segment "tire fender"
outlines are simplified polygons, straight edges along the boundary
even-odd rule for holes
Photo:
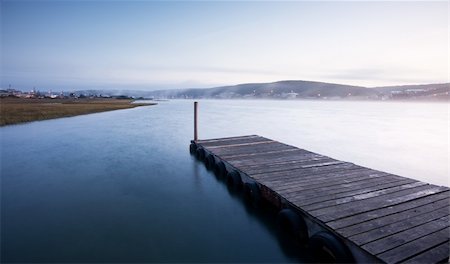
[[[227,174],[227,185],[231,188],[236,189],[236,190],[241,188],[243,184],[242,179],[240,173],[234,170]]]
[[[311,237],[309,245],[311,249],[313,255],[318,261],[323,262],[346,263],[354,263],[354,259],[350,251],[346,245],[338,238],[334,235],[326,231],[322,231],[317,233]]]
[[[253,205],[257,207],[261,204],[262,200],[260,189],[256,182],[248,182],[244,184],[244,192],[245,196]]]
[[[213,155],[209,154],[207,154],[205,160],[205,165],[208,170],[214,169],[213,168],[215,164],[215,159]]]
[[[197,159],[200,159],[198,160],[203,161],[205,158],[205,150],[203,148],[199,147],[198,147],[196,151],[196,155]]]
[[[278,214],[277,219],[277,223],[281,231],[286,234],[292,237],[296,241],[301,244],[305,244],[308,240],[308,229],[306,223],[303,218],[292,209],[282,209]]]

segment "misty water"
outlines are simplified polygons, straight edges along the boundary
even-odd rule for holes
[[[192,135],[193,113],[193,101],[168,101],[152,106],[10,126],[1,128],[1,262],[305,262],[310,260],[308,254],[279,236],[276,230],[274,211],[251,208],[189,154],[188,147]],[[448,131],[449,105],[444,103],[341,102],[309,101],[205,101],[199,103],[199,135],[202,139],[256,134],[360,165],[436,184],[449,186],[448,171],[449,148]]]

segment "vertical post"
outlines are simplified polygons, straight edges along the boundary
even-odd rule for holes
[[[195,101],[194,104],[194,141],[197,141],[198,140],[197,123],[197,116],[198,110],[197,112],[198,106],[198,102]]]

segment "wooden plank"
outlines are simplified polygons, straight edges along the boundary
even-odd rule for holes
[[[313,157],[322,157],[324,156],[304,150],[296,148],[281,150],[276,150],[268,151],[263,153],[259,153],[239,155],[232,154],[230,155],[216,155],[229,163],[232,162],[243,162],[243,163],[251,161],[257,164],[253,164],[245,165],[250,167],[253,166],[257,167],[263,164],[267,164],[267,162],[271,162],[279,158],[284,158],[288,157],[297,156],[304,157],[302,156]],[[262,161],[259,165],[258,161]]]
[[[391,236],[396,233],[400,232],[404,235],[402,239],[406,239],[408,232],[413,232],[417,229],[421,229],[414,234],[418,234],[424,232],[433,233],[425,229],[423,225],[434,220],[434,224],[440,222],[435,220],[450,216],[449,215],[449,210],[448,206],[445,206],[428,213],[415,216],[411,218],[396,222],[391,224],[379,226],[378,228],[362,233],[355,235],[350,237],[352,241],[359,245],[367,244],[368,248],[378,247],[382,242],[387,240],[393,242]],[[438,227],[441,229],[446,227],[441,225]]]
[[[448,243],[449,237],[450,228],[448,227],[439,231],[420,238],[408,243],[407,243],[376,256],[388,263],[397,263],[412,257],[418,254],[426,251],[444,243]]]
[[[409,210],[414,210],[419,207],[429,205],[440,201],[443,199],[447,199],[450,195],[450,191],[447,191],[418,198],[418,199],[413,200],[374,210],[368,211],[331,221],[327,221],[326,225],[333,229],[338,229],[346,227],[387,216],[393,215],[399,213]]]
[[[335,172],[324,172],[323,174],[311,175],[305,175],[297,174],[298,178],[293,178],[280,183],[281,182],[275,181],[266,181],[268,182],[259,181],[263,184],[271,187],[274,191],[278,192],[284,197],[291,193],[315,189],[315,188],[335,186],[344,180],[347,182],[357,181],[361,180],[359,174],[365,171],[361,169],[355,169],[353,170],[347,170],[334,173]]]
[[[225,150],[230,150],[230,151],[237,147],[246,147],[257,146],[261,145],[274,143],[276,141],[269,140],[271,141],[263,140],[259,140],[255,142],[236,143],[233,144],[217,145],[207,147],[208,150],[210,151]]]
[[[217,142],[217,143],[222,142],[237,140],[241,139],[256,138],[263,138],[263,137],[256,135],[248,135],[244,136],[227,137],[221,138],[209,139],[199,140],[195,141],[196,143],[201,145],[206,143]]]
[[[327,178],[327,176],[331,174],[320,175],[316,178],[312,177],[311,179],[297,183],[293,184],[290,186],[279,187],[275,186],[274,188],[280,188],[277,190],[283,197],[287,197],[290,195],[294,195],[295,193],[309,197],[312,191],[316,196],[319,188],[337,188],[341,182],[350,183],[356,183],[364,181],[371,178],[379,178],[384,175],[379,175],[373,174],[367,171],[357,169],[350,171],[344,171],[337,175],[332,173],[332,177]],[[291,196],[289,200],[295,203],[298,201],[302,202],[302,198],[293,197]]]
[[[425,251],[403,262],[405,264],[413,264],[434,263],[448,263],[449,261],[450,249],[450,244],[449,242],[445,242],[435,247]]]
[[[365,171],[358,170],[354,170],[353,173],[354,175],[352,176],[344,173],[351,173],[348,171],[344,171],[342,175],[337,176],[334,178],[327,179],[326,177],[322,178],[316,178],[312,177],[308,180],[303,181],[296,183],[291,186],[285,186],[284,188],[276,189],[280,186],[276,183],[274,184],[270,183],[266,185],[276,191],[280,196],[285,197],[292,193],[298,193],[311,191],[319,188],[326,187],[330,187],[338,185],[342,181],[348,182],[361,181],[361,177],[359,173],[363,173]],[[295,203],[294,198],[289,199],[290,203]],[[378,177],[376,176],[370,175],[369,177]],[[354,172],[358,172],[357,174]]]
[[[342,161],[338,161],[327,157],[317,157],[319,158],[304,159],[291,162],[280,163],[274,164],[265,164],[258,166],[254,166],[240,167],[242,171],[249,175],[264,174],[272,172],[277,172],[291,170],[295,169],[299,169],[317,166],[325,166],[339,164],[343,163]]]
[[[434,211],[443,207],[449,206],[450,202],[450,198],[445,198],[440,200],[407,210],[392,214],[381,217],[376,218],[356,224],[337,229],[338,232],[345,237],[348,237],[366,232],[391,224],[404,221],[414,217],[429,213]]]
[[[319,203],[308,205],[302,206],[302,209],[310,211],[311,210],[315,210],[323,208],[333,207],[335,206],[353,202],[356,201],[362,201],[368,199],[394,193],[397,193],[404,190],[413,189],[420,186],[427,185],[426,183],[420,182],[414,182],[406,184],[385,189],[375,191],[367,193],[360,194],[348,197],[340,198]]]
[[[414,188],[414,190],[411,189],[400,191],[396,193],[377,197],[365,200],[366,201],[357,201],[331,207],[310,211],[308,212],[322,221],[326,222],[368,211],[369,211],[413,200],[422,197],[445,191],[448,189],[442,187],[426,185]]]
[[[257,178],[262,182],[266,183],[270,182],[275,183],[281,183],[279,184],[286,183],[291,179],[297,179],[304,175],[313,176],[320,174],[345,171],[355,169],[366,169],[362,167],[355,165],[351,163],[343,163],[341,164],[333,165],[321,167],[316,167],[295,169],[288,171],[273,172],[261,174],[251,175],[253,174],[247,174],[251,177]]]
[[[229,150],[225,150],[215,151],[215,155],[222,159],[228,160],[229,158],[234,157],[238,157],[253,156],[257,154],[265,153],[269,154],[273,154],[278,152],[297,151],[297,149],[292,147],[286,146],[280,144],[272,143],[268,143],[266,144],[257,146],[247,147],[249,148],[235,147],[240,149],[236,151]]]
[[[230,157],[225,159],[228,163],[236,167],[257,166],[263,164],[274,164],[284,162],[289,162],[308,159],[316,157],[321,157],[320,155],[316,154],[307,153],[307,152],[295,149],[291,149],[293,150],[276,151],[246,155],[246,157],[238,156],[240,157]]]
[[[418,222],[427,221],[419,225],[414,226],[413,221],[417,219],[409,221],[404,225],[397,223],[393,225],[386,226],[376,230],[379,232],[368,232],[377,235],[373,238],[369,238],[370,234],[366,236],[357,238],[357,237],[349,238],[353,241],[369,252],[376,255],[402,245],[432,233],[436,232],[449,226],[449,221],[450,219],[448,215],[443,215],[447,212],[441,212],[444,210],[438,210],[429,215],[421,218]],[[365,244],[359,241],[373,241]]]
[[[274,141],[269,139],[261,137],[249,137],[245,138],[237,138],[220,141],[206,142],[198,143],[196,144],[207,149],[211,149],[219,147],[227,147],[242,144],[248,144],[261,142]]]
[[[327,179],[326,177],[322,178],[317,178],[311,177],[304,181],[294,182],[290,185],[281,186],[277,183],[269,183],[263,184],[271,188],[276,192],[283,197],[287,196],[288,194],[295,193],[305,192],[311,190],[323,187],[329,187],[338,185],[341,181],[345,180],[346,182],[359,181],[361,180],[359,175],[350,176],[343,174],[338,177]],[[294,202],[292,198],[288,200]],[[357,171],[359,170],[354,170]]]
[[[380,173],[374,173],[367,171],[361,171],[357,172],[350,172],[345,180],[342,184],[337,184],[320,186],[317,188],[313,188],[309,191],[305,192],[298,192],[294,191],[290,193],[286,193],[284,197],[302,204],[303,205],[311,204],[315,203],[360,194],[376,190],[383,189],[382,185],[389,184],[388,187],[392,187],[392,184],[397,185],[402,185],[399,182],[405,181],[410,182],[414,180],[400,179],[396,179],[393,177],[386,178],[385,176],[390,174]],[[355,180],[353,180],[353,175]]]
[[[337,185],[316,188],[311,190],[308,192],[295,192],[287,194],[285,197],[291,200],[297,204],[302,206],[307,205],[318,203],[330,200],[334,200],[339,198],[348,197],[355,195],[361,194],[384,189],[410,183],[415,181],[411,179],[398,179],[386,182],[386,178],[381,175],[379,177],[364,179],[363,180],[342,184],[346,186],[344,187]]]
[[[265,184],[269,184],[275,188],[279,191],[284,190],[290,189],[295,190],[297,186],[307,185],[313,182],[321,182],[325,183],[328,181],[329,183],[336,182],[335,185],[338,185],[343,182],[348,183],[356,180],[360,180],[371,177],[375,174],[367,169],[360,167],[356,166],[352,166],[347,168],[340,168],[339,170],[325,169],[311,173],[309,173],[313,170],[305,169],[294,174],[282,175],[278,176],[278,178],[262,178],[258,175],[252,178],[258,179],[261,183]],[[325,185],[329,187],[329,184]]]
[[[258,153],[277,151],[284,150],[293,149],[291,150],[297,149],[297,148],[280,143],[275,141],[271,141],[264,144],[254,145],[244,145],[238,146],[231,148],[224,148],[214,149],[213,153],[218,156],[223,158],[225,156],[231,156],[246,155]]]
[[[299,193],[291,193],[285,196],[288,197],[292,196],[291,200],[302,207],[319,203],[330,201],[335,201],[338,199],[342,199],[346,198],[351,199],[350,197],[355,197],[356,195],[360,195],[374,192],[384,190],[395,187],[416,182],[416,181],[409,179],[394,179],[383,177],[383,174],[378,177],[370,179],[360,179],[350,183],[354,188],[350,187],[344,190],[344,192],[340,192],[339,193],[340,189],[334,189],[340,186],[335,185],[327,187],[321,187],[307,191]],[[370,188],[363,188],[368,186]],[[332,188],[329,190],[326,188]]]
[[[281,150],[270,151],[258,153],[247,154],[228,156],[218,156],[219,158],[224,159],[229,163],[239,167],[243,169],[243,172],[246,168],[257,167],[263,165],[269,165],[274,164],[278,162],[291,162],[301,160],[305,160],[310,159],[314,157],[320,157],[317,155],[311,154],[295,149],[287,149]]]

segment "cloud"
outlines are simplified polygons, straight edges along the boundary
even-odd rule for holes
[[[316,78],[319,80],[333,80],[337,82],[343,82],[347,84],[363,85],[371,87],[378,86],[403,84],[418,84],[433,83],[448,82],[446,76],[438,76],[438,74],[431,76],[428,72],[414,68],[396,68],[387,66],[385,67],[363,68],[351,68],[339,70],[328,70],[326,74],[318,74]]]

